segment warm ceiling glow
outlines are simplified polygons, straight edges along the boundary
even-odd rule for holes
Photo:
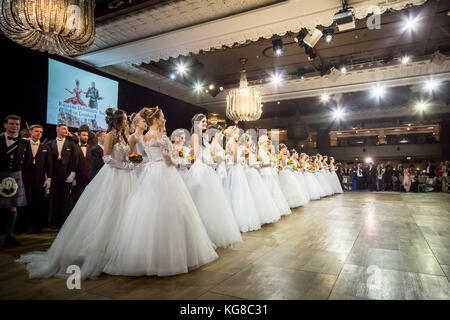
[[[346,66],[342,66],[340,69],[340,70],[342,73],[346,73],[347,71],[347,70]]]
[[[209,86],[209,90],[213,90],[215,88],[214,84],[210,84]]]
[[[324,103],[328,102],[329,100],[329,95],[327,93],[323,93],[320,98],[321,102]]]
[[[426,110],[424,109],[426,109],[428,105],[427,103],[423,101],[419,101],[416,105],[417,110],[422,112]]]
[[[371,163],[372,162],[372,158],[371,157],[367,157],[366,159],[365,157],[365,162],[367,163]]]
[[[439,83],[435,80],[432,79],[428,80],[425,84],[425,89],[431,93],[436,90],[439,85]]]
[[[278,73],[274,73],[271,77],[270,79],[271,83],[275,85],[279,85],[281,83],[282,79],[282,75]]]
[[[383,97],[385,93],[385,88],[379,85],[378,85],[372,89],[372,93],[374,97],[379,99]]]
[[[401,60],[402,64],[406,64],[410,62],[411,60],[412,59],[408,56],[406,55],[404,56],[403,56]]]

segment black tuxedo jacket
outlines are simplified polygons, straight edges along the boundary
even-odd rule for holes
[[[72,142],[67,139],[65,139],[61,153],[61,160],[58,161],[58,153],[57,142],[55,138],[47,143],[51,150],[51,155],[53,167],[52,172],[53,180],[66,180],[71,171],[76,172],[78,165],[77,146]]]
[[[104,153],[102,148],[98,145],[91,149],[91,161],[92,173],[92,177],[96,177],[95,176],[100,170],[104,164],[102,157],[103,157]]]
[[[13,172],[22,170],[25,159],[25,155],[29,146],[29,142],[26,140],[20,138],[9,147],[7,146],[4,133],[0,135],[0,171],[5,172]]]
[[[77,183],[85,184],[89,183],[92,178],[91,152],[92,147],[88,146],[85,148],[87,148],[86,152],[86,156],[85,157],[80,146],[76,146],[78,160],[78,164],[76,172],[76,176],[75,181],[76,179]]]
[[[33,182],[35,182],[42,187],[47,177],[48,178],[52,178],[53,173],[52,152],[51,148],[48,145],[40,143],[35,157],[33,157],[32,149],[31,144],[26,153],[25,158],[23,170],[23,176],[25,187],[28,191],[32,188]]]

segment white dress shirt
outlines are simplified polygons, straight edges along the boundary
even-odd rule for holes
[[[36,156],[40,143],[40,141],[35,142],[32,140],[30,140],[30,142],[33,158],[33,164],[35,164],[35,159],[34,159]]]
[[[87,150],[87,145],[83,145],[79,144],[80,147],[82,151],[85,158],[86,158]]]
[[[63,147],[63,146],[65,142],[65,137],[63,138],[59,138],[55,139],[57,140],[58,158],[59,159],[61,159],[61,154]]]
[[[98,146],[100,146],[104,152],[104,145],[98,144]]]
[[[15,136],[11,136],[5,133],[4,135],[5,137],[7,147],[11,147],[10,146],[17,141],[9,139],[8,138],[8,137],[17,138],[20,136],[17,134]]]

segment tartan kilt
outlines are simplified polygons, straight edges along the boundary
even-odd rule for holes
[[[26,199],[25,190],[22,178],[22,171],[17,171],[15,172],[0,172],[0,208],[8,208],[25,206],[27,203]],[[14,179],[17,184],[17,190],[14,195],[9,197],[9,196],[4,195],[8,193],[8,191],[3,189],[4,185],[2,182],[8,180],[8,178]]]

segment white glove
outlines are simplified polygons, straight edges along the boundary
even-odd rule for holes
[[[51,185],[51,178],[47,178],[45,182],[44,183],[43,187],[46,189],[50,189]]]
[[[119,169],[130,170],[134,170],[138,165],[129,161],[120,161],[113,158],[111,157],[113,156],[109,155],[107,156],[103,156],[103,160],[105,164],[107,164],[111,167]]]
[[[76,184],[76,180],[73,180],[72,185],[72,187],[76,187],[77,183]]]
[[[69,176],[67,177],[66,181],[67,183],[71,183],[73,182],[75,178],[75,174],[76,174],[75,172],[71,172]]]

